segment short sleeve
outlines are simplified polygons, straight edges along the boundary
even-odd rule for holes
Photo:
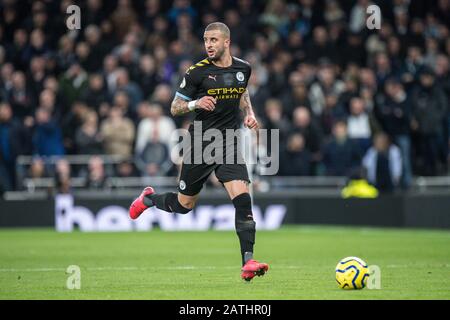
[[[196,80],[196,79],[192,73],[188,71],[183,78],[178,89],[177,90],[176,95],[184,100],[189,101],[194,100],[198,90],[198,84]]]

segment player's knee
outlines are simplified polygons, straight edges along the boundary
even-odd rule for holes
[[[196,199],[192,197],[182,197],[178,196],[177,199],[177,207],[180,207],[177,209],[181,209],[184,211],[179,213],[187,213],[193,209],[195,205],[196,201]]]
[[[236,221],[241,221],[245,222],[248,221],[252,221],[253,223],[253,217],[251,205],[251,198],[249,193],[243,193],[233,198],[232,202],[236,210]]]
[[[174,210],[172,211],[180,214],[186,214],[192,210],[192,208],[189,208],[185,206],[182,204],[177,200],[174,205],[174,206],[172,209]]]

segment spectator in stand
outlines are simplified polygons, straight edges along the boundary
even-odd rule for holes
[[[92,24],[99,25],[100,25],[100,23],[106,19],[106,15],[104,11],[102,10],[103,2],[102,0],[88,0],[86,4],[86,10],[85,14],[82,15],[82,25],[86,25],[88,26]]]
[[[13,118],[13,112],[11,106],[7,103],[0,102],[0,183],[5,191],[13,190],[16,185],[15,176],[15,164],[17,156],[23,154],[27,154],[26,145],[24,141],[26,138],[23,127],[21,126],[20,122]]]
[[[85,102],[89,107],[95,109],[100,115],[105,116],[106,110],[102,110],[102,108],[108,100],[107,92],[105,86],[103,77],[99,74],[94,73],[89,76],[89,82],[88,87],[85,88],[81,94],[81,100]]]
[[[388,78],[393,75],[393,72],[390,59],[386,53],[382,52],[383,53],[378,53],[375,58],[375,64],[374,68],[376,77],[377,78],[377,82],[382,88],[384,85],[384,81]]]
[[[59,109],[55,111],[60,115],[60,120],[61,120],[67,115],[70,110],[70,105],[67,104],[67,102],[66,98],[62,93],[59,87],[59,83],[56,77],[54,76],[49,76],[51,75],[47,76],[44,82],[43,90],[47,90],[51,91],[54,95],[54,103],[57,108]]]
[[[146,146],[150,143],[160,142],[166,145],[169,151],[173,149],[174,143],[171,139],[171,135],[176,129],[174,121],[170,117],[163,115],[162,107],[156,103],[145,103],[143,107],[147,109],[147,117],[141,120],[138,126],[136,138],[136,145],[135,149],[136,153],[141,153]]]
[[[419,83],[412,94],[412,106],[413,130],[417,132],[419,139],[419,143],[418,147],[424,162],[423,174],[428,175],[435,175],[439,173],[443,173],[443,166],[447,159],[446,157],[444,144],[447,143],[447,139],[444,135],[444,125],[448,125],[448,99],[443,91],[436,83],[435,75],[433,70],[429,68],[424,68],[421,72],[419,78]]]
[[[47,177],[48,175],[47,169],[45,163],[41,157],[33,157],[31,164],[27,173],[27,177],[33,179],[38,179]]]
[[[11,63],[7,63],[1,66],[0,67],[0,97],[3,97],[3,99],[7,99],[7,92],[11,89],[12,85],[12,80],[14,72],[14,67]]]
[[[155,103],[146,105],[147,113],[147,117],[142,120],[139,124],[135,150],[136,156],[136,163],[137,167],[143,176],[166,175],[172,168],[172,164],[170,158],[170,153],[174,146],[174,141],[171,140],[171,134],[176,128],[172,119],[163,115],[161,106]]]
[[[349,27],[351,31],[356,33],[359,32],[363,31],[363,30],[366,26],[366,20],[367,18],[366,13],[367,7],[372,3],[368,0],[358,0],[354,5],[350,13],[350,18]]]
[[[321,122],[321,126],[323,129],[324,134],[328,137],[332,134],[332,127],[336,121],[345,119],[347,116],[345,109],[342,104],[338,100],[338,95],[330,94],[325,97],[325,107],[320,118]]]
[[[438,58],[440,47],[439,49],[440,44],[438,40],[438,39],[430,37],[426,39],[426,53],[424,57],[424,64],[431,67],[436,65],[437,61],[437,56]]]
[[[106,186],[106,182],[107,176],[103,159],[99,156],[92,156],[89,160],[87,173],[86,180],[86,187],[90,189],[104,189]]]
[[[28,116],[30,116],[34,113],[35,103],[32,93],[27,86],[25,74],[20,71],[15,71],[12,76],[11,87],[6,92],[6,100],[8,100],[12,107],[14,111],[14,115],[19,119],[23,119]]]
[[[66,194],[70,193],[71,189],[71,169],[70,164],[67,159],[63,158],[56,160],[55,169],[55,180],[56,192],[59,194]]]
[[[362,68],[360,71],[359,77],[360,87],[363,88],[367,88],[371,90],[372,92],[376,92],[378,88],[378,85],[377,80],[375,74],[373,70],[369,68]]]
[[[285,73],[286,75],[286,70],[287,64],[279,58],[275,58],[271,64],[269,71],[268,88],[272,96],[278,96],[282,93],[285,88],[287,84],[286,78]]]
[[[28,39],[28,35],[25,29],[20,28],[15,30],[14,35],[14,41],[12,45],[6,48],[7,50],[7,56],[10,61],[12,61],[16,69],[25,72],[28,66],[29,61],[23,59],[26,48],[27,50]]]
[[[170,151],[167,147],[167,145],[159,141],[152,142],[148,142],[142,150],[137,152],[135,159],[136,159],[136,165],[140,172],[142,176],[163,176],[168,174],[173,166],[170,156]]]
[[[321,140],[322,134],[319,128],[315,122],[311,117],[310,111],[305,107],[300,106],[294,110],[292,131],[298,133],[302,134],[305,140],[305,144],[306,148],[311,154],[311,160],[313,168],[312,170],[315,170],[315,166],[317,165],[321,158]]]
[[[381,192],[389,193],[395,190],[399,186],[402,173],[402,162],[400,149],[391,143],[388,136],[383,133],[377,133],[374,138],[374,145],[367,152],[363,159],[363,165],[367,171],[368,181],[376,187]]]
[[[152,96],[151,97],[150,101],[160,104],[162,106],[163,110],[166,115],[170,115],[170,109],[171,103],[173,99],[173,92],[170,86],[166,84],[161,84],[157,85]],[[179,119],[174,118],[175,121]]]
[[[402,187],[407,188],[410,186],[412,177],[411,160],[411,143],[410,134],[411,112],[411,102],[400,81],[395,78],[389,78],[385,84],[385,97],[377,109],[376,113],[383,129],[393,142],[394,142],[400,147],[403,162],[402,166],[403,168]]]
[[[116,71],[118,67],[118,60],[114,55],[110,54],[104,57],[103,64],[102,75],[105,80],[106,88],[109,95],[113,96],[116,89],[116,81],[117,75]]]
[[[115,47],[112,51],[115,56],[117,56],[120,66],[128,70],[131,79],[136,79],[135,75],[136,75],[139,60],[140,56],[140,51],[139,47],[142,43],[142,38],[141,40],[140,33],[136,30],[132,30],[128,32],[121,44]]]
[[[124,161],[123,161],[118,164],[117,165],[115,169],[115,174],[117,177],[124,178],[132,177],[136,177],[140,176],[136,168],[133,163],[133,162],[126,160]]]
[[[51,115],[51,111],[41,106],[36,112],[36,123],[33,135],[33,140],[34,154],[42,156],[64,155],[65,153],[64,149],[61,129],[55,119]]]
[[[348,176],[360,165],[361,159],[359,146],[348,137],[347,126],[346,122],[342,120],[337,120],[333,126],[332,132],[333,136],[331,140],[324,146],[323,153],[323,162],[326,175],[331,176]]]
[[[433,67],[436,75],[436,80],[440,85],[444,91],[447,97],[450,97],[450,57],[443,54],[439,54],[441,55],[438,55],[436,61],[436,65],[429,67]]]
[[[262,66],[259,68],[253,69],[247,86],[253,106],[254,110],[255,110],[256,114],[262,115],[264,111],[262,108],[265,104],[266,100],[269,99],[270,95],[263,82],[263,73],[265,72],[265,68]],[[288,111],[289,105],[283,102],[283,105],[286,110],[287,115],[289,116],[291,112]]]
[[[137,105],[142,99],[142,92],[138,85],[130,80],[127,70],[124,68],[119,68],[116,72],[116,92],[121,91],[126,92],[129,98],[129,102],[132,114],[135,114]]]
[[[44,89],[41,93],[39,97],[39,104],[38,108],[43,108],[49,111],[52,116],[56,121],[60,121],[60,120],[62,116],[60,107],[56,105],[56,96],[54,92],[52,90],[48,89]]]
[[[100,132],[103,139],[103,146],[106,154],[115,155],[130,156],[132,153],[132,146],[135,135],[134,123],[129,118],[125,118],[121,108],[115,106],[110,109],[109,117],[102,122]]]
[[[360,33],[350,33],[347,37],[347,41],[348,45],[347,45],[339,51],[340,55],[339,54],[339,59],[343,65],[347,65],[350,63],[354,63],[358,65],[358,66],[362,66],[366,64],[367,57],[367,53],[364,47],[363,39]]]
[[[287,23],[286,10],[286,5],[284,1],[278,0],[269,0],[263,12],[260,17],[260,20],[263,24],[268,25],[276,29],[281,29],[282,26]]]
[[[329,35],[326,28],[322,26],[317,26],[313,31],[313,38],[310,44],[307,49],[307,57],[312,63],[317,63],[321,60],[326,59],[330,61],[336,62],[335,49],[331,43],[330,44]]]
[[[407,56],[404,62],[403,68],[401,70],[401,80],[407,87],[409,90],[413,86],[418,79],[419,72],[423,66],[423,57],[421,48],[416,46],[408,47]]]
[[[85,30],[84,33],[86,41],[86,45],[89,46],[89,50],[90,52],[89,56],[90,60],[90,68],[92,72],[99,72],[102,67],[102,62],[107,53],[110,48],[108,48],[107,43],[102,41],[102,34],[100,28],[96,25],[88,25]]]
[[[360,148],[363,153],[370,147],[371,141],[372,132],[376,132],[377,128],[373,115],[367,111],[363,99],[359,97],[355,97],[350,100],[350,114],[347,120],[348,134],[349,138],[357,142]]]
[[[395,74],[396,73],[401,69],[402,64],[402,60],[403,50],[402,45],[399,39],[400,38],[396,36],[392,36],[388,39],[387,48],[387,52],[389,59],[391,63],[391,66]]]
[[[30,42],[26,49],[24,50],[23,55],[23,60],[25,61],[29,61],[36,56],[42,56],[46,54],[49,50],[45,42],[45,35],[41,29],[34,29],[31,33],[30,38]]]
[[[88,73],[96,72],[99,68],[99,62],[97,59],[100,57],[94,57],[91,50],[92,49],[87,42],[80,42],[76,45],[75,50],[76,54],[76,58],[78,62],[84,70]]]
[[[406,43],[407,47],[421,47],[419,48],[425,47],[425,38],[424,40],[425,25],[423,20],[419,18],[414,18],[411,23],[409,35],[406,38]]]
[[[133,111],[130,106],[130,100],[128,94],[124,91],[117,91],[114,96],[113,99],[113,106],[117,107],[121,110],[123,115],[127,118],[131,119],[135,119],[135,115]]]
[[[278,129],[280,134],[280,141],[285,141],[291,128],[290,129],[291,124],[290,123],[283,113],[283,107],[279,99],[271,98],[266,101],[265,106],[265,123],[264,128],[268,130]]]
[[[65,35],[59,39],[59,49],[57,53],[56,52],[56,57],[58,65],[61,70],[67,70],[74,61],[75,61],[76,57],[74,50],[75,44],[73,39],[67,35]]]
[[[88,85],[88,74],[84,71],[79,63],[73,63],[68,69],[60,79],[60,88],[62,92],[67,99],[67,103],[70,105],[78,98]]]
[[[83,124],[77,131],[75,137],[75,141],[78,154],[87,155],[92,155],[103,154],[102,138],[99,132],[98,125],[98,118],[97,114],[93,111],[88,111],[84,116]]]
[[[146,54],[140,57],[140,65],[138,78],[138,82],[143,90],[143,95],[146,99],[150,97],[154,91],[159,81],[158,76],[156,72],[155,59],[150,54]]]
[[[122,40],[129,31],[132,26],[137,22],[137,15],[133,5],[132,1],[128,0],[119,0],[116,8],[112,14],[110,18],[113,24],[116,33],[119,40]]]
[[[344,90],[345,88],[344,84],[341,80],[337,80],[333,68],[329,65],[325,65],[319,70],[318,77],[318,81],[314,82],[311,86],[309,97],[311,102],[311,106],[313,113],[317,116],[321,115],[325,106],[325,96],[332,94],[339,96]]]
[[[0,65],[3,65],[5,63],[6,59],[6,51],[5,49],[1,44],[0,42]]]
[[[292,113],[294,109],[298,106],[304,106],[311,110],[311,100],[308,94],[308,89],[306,84],[301,80],[295,80],[291,79],[292,85],[287,88],[283,97],[284,112],[288,115],[291,120],[292,118]],[[302,75],[297,75],[300,77]]]
[[[292,133],[288,138],[286,147],[280,153],[280,164],[279,175],[284,176],[307,176],[311,175],[311,155],[309,151],[305,147],[305,140],[301,133]]]
[[[82,102],[76,100],[71,107],[71,109],[67,115],[63,118],[62,123],[62,127],[64,146],[68,154],[77,154],[75,138],[76,133],[79,128],[83,123],[84,116],[89,110],[88,106]]]
[[[172,23],[175,23],[179,16],[180,15],[186,13],[190,16],[191,20],[197,18],[197,12],[195,8],[191,5],[191,1],[185,0],[175,0],[171,9],[169,10],[168,15],[169,18]]]

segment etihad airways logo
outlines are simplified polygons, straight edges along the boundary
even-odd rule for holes
[[[208,95],[215,95],[234,94],[241,94],[245,92],[245,87],[240,87],[238,88],[220,88],[208,89]]]

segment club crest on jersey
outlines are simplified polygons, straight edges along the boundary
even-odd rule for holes
[[[231,73],[226,73],[223,75],[223,79],[225,86],[232,86],[233,84],[233,74]]]
[[[180,88],[184,88],[186,84],[186,81],[184,77],[183,78],[183,79],[180,85]]]
[[[240,81],[244,81],[244,77],[245,78],[243,73],[241,72],[237,72],[236,75],[237,80]]]

